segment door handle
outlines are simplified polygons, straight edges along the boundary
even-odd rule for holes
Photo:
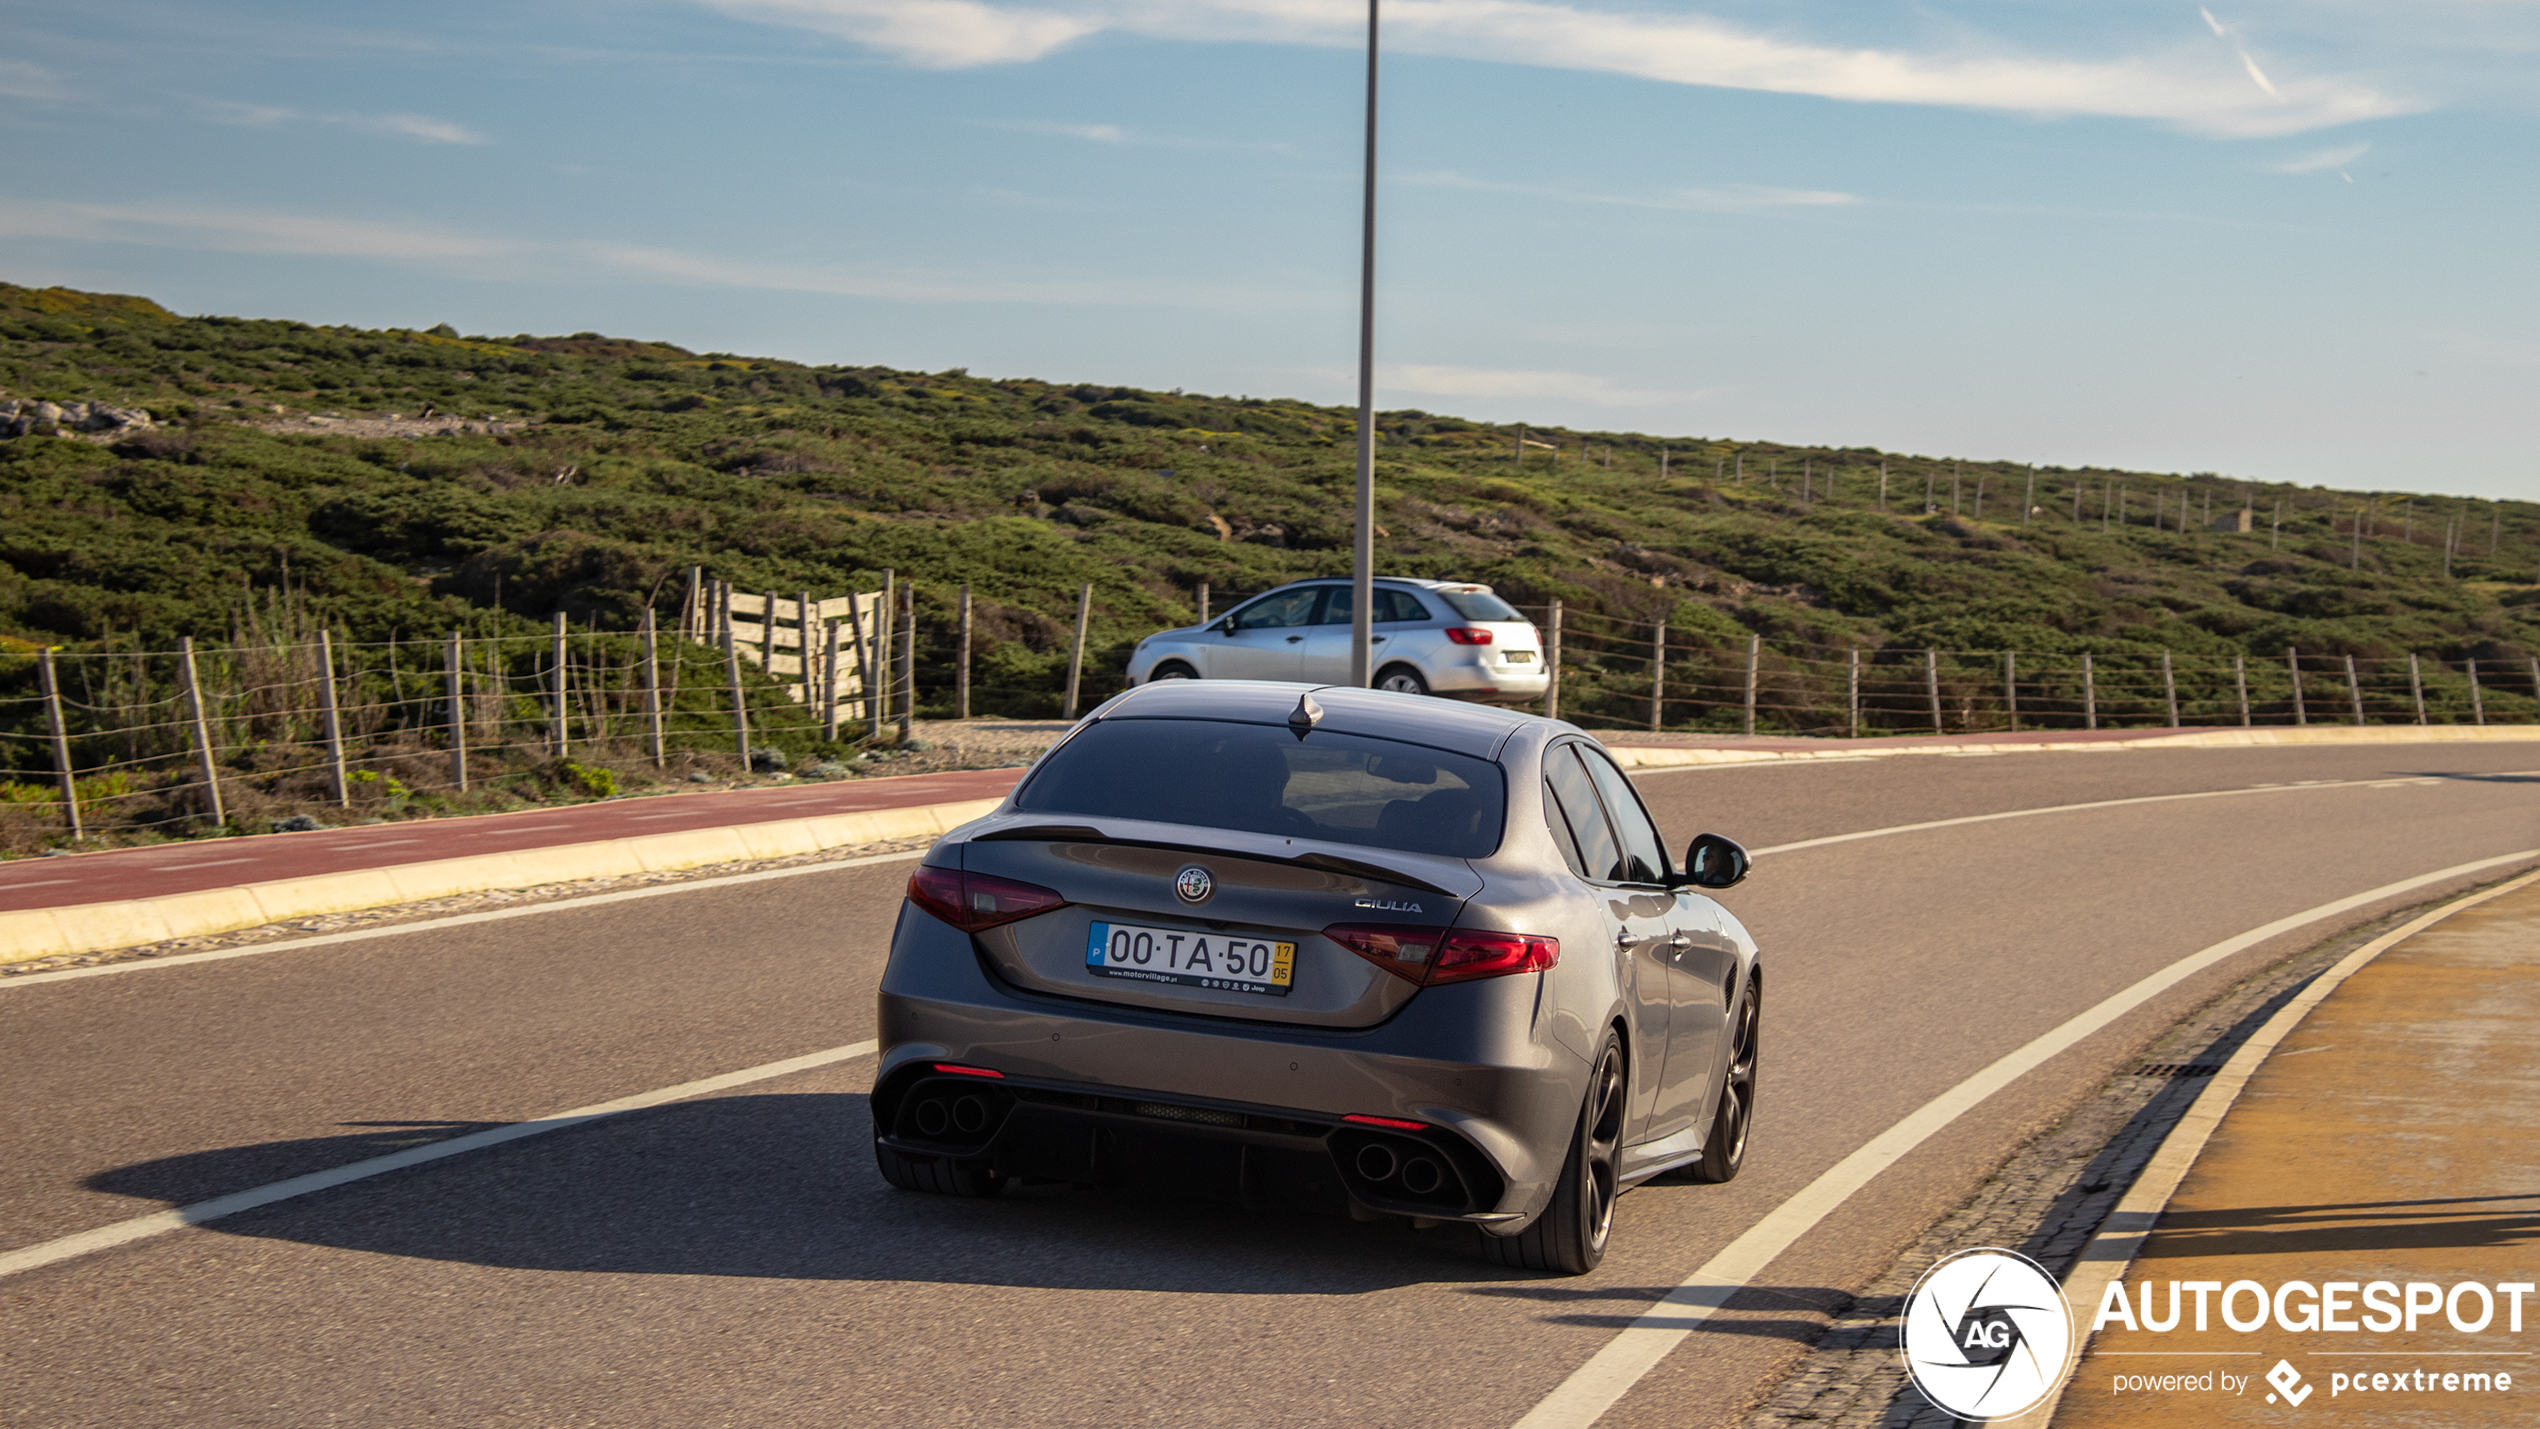
[[[1689,949],[1692,945],[1692,940],[1685,933],[1679,932],[1669,939],[1669,946],[1678,950]]]
[[[1615,936],[1615,944],[1618,949],[1630,949],[1637,940],[1631,932],[1626,930],[1618,932]]]
[[[1304,637],[1297,635],[1292,635],[1285,638],[1287,643],[1300,643]]]

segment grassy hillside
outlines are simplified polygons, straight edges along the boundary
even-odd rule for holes
[[[648,602],[672,610],[689,564],[756,590],[871,588],[886,567],[916,581],[931,662],[957,585],[980,595],[982,709],[1029,715],[1053,710],[1076,585],[1095,585],[1095,694],[1114,687],[1128,641],[1189,616],[1199,582],[1223,594],[1346,569],[1353,414],[1302,402],[772,361],[596,335],[492,337],[176,315],[142,298],[0,286],[0,396],[144,406],[164,425],[107,444],[34,435],[0,441],[0,640],[91,647],[224,638],[277,587],[358,640],[506,624],[527,632],[557,609],[623,629]],[[2522,661],[2540,647],[2540,507],[2247,483],[2217,476],[2039,468],[2030,521],[2019,519],[2030,473],[2008,462],[1554,428],[1519,429],[1402,410],[1381,415],[1379,569],[1486,580],[1524,604],[1560,597],[1584,617],[1667,621],[1692,648],[1742,649],[1750,631],[1775,644],[2213,659],[2239,652]],[[503,432],[371,438],[307,427],[306,417],[429,413],[503,420]],[[2258,514],[2252,535],[2206,535],[2202,517],[2247,500]],[[2111,486],[2125,493],[2123,521],[2102,516]]]

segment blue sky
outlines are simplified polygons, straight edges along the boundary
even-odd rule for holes
[[[2264,0],[2254,5],[1535,0],[1402,0],[1388,5],[1378,401],[1491,419],[2441,492],[2540,497],[2539,0]],[[597,330],[759,355],[1346,401],[1353,387],[1361,5],[1350,0],[440,0],[433,4],[0,3],[0,279],[146,293],[180,310],[493,332]]]

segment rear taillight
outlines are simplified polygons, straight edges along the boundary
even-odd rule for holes
[[[1452,643],[1474,646],[1486,646],[1493,644],[1493,632],[1486,629],[1448,627],[1443,632]]]
[[[1420,986],[1548,969],[1558,963],[1558,939],[1478,930],[1453,931],[1397,925],[1337,925],[1324,929],[1322,935],[1395,975]]]
[[[907,898],[945,922],[973,933],[1066,906],[1066,901],[1056,890],[962,870],[922,866],[911,875]]]
[[[1558,964],[1559,948],[1555,938],[1474,930],[1450,932],[1430,968],[1427,981],[1433,984],[1544,970]]]

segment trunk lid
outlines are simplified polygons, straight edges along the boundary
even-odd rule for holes
[[[1033,992],[1178,1014],[1340,1029],[1371,1027],[1396,1012],[1419,989],[1320,934],[1335,924],[1383,924],[1444,929],[1482,885],[1465,860],[1297,839],[1107,820],[1097,827],[1018,817],[961,845],[965,869],[1054,889],[1070,906],[978,933],[976,940],[1000,976]],[[1087,954],[1097,923],[1185,936],[1221,949],[1227,940],[1293,944],[1292,976],[1285,995],[1103,974],[1089,968]],[[1176,893],[1177,879],[1193,867],[1204,870],[1211,890],[1195,904]]]

